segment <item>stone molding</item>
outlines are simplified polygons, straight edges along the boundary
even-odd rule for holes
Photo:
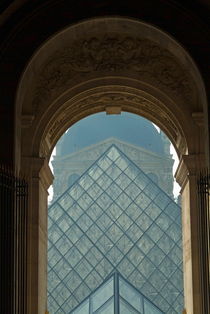
[[[21,127],[23,128],[27,128],[31,127],[33,121],[35,117],[36,116],[32,115],[23,114],[22,116],[21,123]]]
[[[186,143],[181,128],[175,118],[161,101],[145,92],[131,87],[110,85],[97,88],[84,92],[76,96],[69,100],[67,108],[60,112],[57,116],[57,118],[53,117],[53,121],[48,124],[48,132],[43,139],[42,146],[44,147],[51,146],[54,141],[58,140],[60,131],[60,137],[62,134],[61,130],[65,131],[64,127],[68,127],[82,118],[79,114],[81,111],[87,114],[95,113],[100,111],[109,110],[109,107],[119,111],[127,111],[139,114],[151,120],[169,133],[170,137],[175,145],[177,144],[182,153],[186,153]]]
[[[193,112],[192,115],[192,117],[194,121],[199,127],[203,127],[204,125],[204,113],[202,112]]]
[[[122,110],[121,111],[121,106],[107,106],[105,109],[107,115],[120,114],[121,114]]]
[[[184,162],[183,158],[181,158],[175,174],[175,178],[178,183],[181,187],[180,193],[181,193],[187,182],[188,176],[188,170],[186,164]]]
[[[47,159],[43,157],[35,157],[31,156],[33,157],[23,157],[22,160],[22,168],[21,168],[25,176],[29,179],[40,179],[46,191],[53,182],[54,177],[49,166]]]
[[[44,164],[45,160],[45,158],[43,157],[27,156],[23,156],[22,159],[22,166],[21,168],[25,175],[31,177],[38,177],[39,175],[39,173]]]
[[[40,171],[40,178],[43,185],[46,190],[48,190],[48,188],[52,185],[54,178],[54,177],[50,168],[49,165],[48,161],[45,158],[44,164]]]
[[[188,180],[189,176],[195,176],[199,174],[199,168],[200,170],[204,169],[205,165],[205,155],[203,154],[193,154],[191,155],[182,155],[178,166],[175,175],[176,181],[178,182],[181,187],[181,191],[183,190]]]

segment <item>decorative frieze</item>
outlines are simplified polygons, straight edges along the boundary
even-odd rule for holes
[[[180,64],[172,53],[153,42],[149,40],[130,35],[103,33],[92,36],[83,38],[69,42],[67,46],[57,51],[52,55],[48,59],[42,67],[38,76],[36,86],[33,104],[35,110],[44,103],[51,101],[70,86],[73,80],[77,77],[82,76],[82,79],[89,74],[112,75],[124,74],[129,75],[134,75],[139,79],[168,92],[181,99],[190,100],[194,92],[192,81],[188,73],[183,66]]]

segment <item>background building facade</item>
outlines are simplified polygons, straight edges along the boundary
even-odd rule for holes
[[[173,165],[174,161],[170,152],[170,142],[162,131],[159,133],[152,123],[145,119],[128,113],[122,113],[119,115],[108,115],[101,113],[86,118],[74,125],[61,137],[56,146],[56,154],[53,158],[52,162],[55,179],[53,184],[54,190],[53,201],[60,195],[82,174],[114,143],[129,158],[138,166],[166,192],[169,196],[173,198]]]

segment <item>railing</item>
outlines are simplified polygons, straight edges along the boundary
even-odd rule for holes
[[[25,180],[14,175],[12,171],[6,167],[0,166],[0,211],[1,233],[1,291],[2,295],[1,304],[1,313],[5,313],[26,314],[26,259],[27,247],[26,243],[27,237],[26,233],[27,231],[27,214],[28,192],[28,184]]]
[[[203,313],[210,313],[210,268],[209,260],[210,256],[210,216],[210,173],[206,170],[199,175],[197,183],[198,187],[198,199],[199,213],[200,213],[199,217],[200,243],[201,241],[200,252],[200,263],[202,274],[202,281],[203,309]]]

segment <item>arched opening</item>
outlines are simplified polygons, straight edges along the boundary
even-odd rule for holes
[[[137,114],[150,119],[166,133],[176,148],[180,161],[176,176],[182,188],[182,195],[184,263],[184,277],[185,307],[189,313],[202,313],[202,297],[199,261],[199,232],[197,224],[198,216],[196,193],[196,172],[205,165],[205,151],[201,139],[204,133],[204,127],[201,123],[203,108],[206,104],[205,92],[200,75],[193,61],[183,48],[169,36],[156,28],[144,23],[134,20],[113,17],[89,20],[72,26],[56,35],[44,44],[34,56],[25,71],[19,86],[17,97],[17,128],[22,123],[22,134],[17,139],[17,145],[21,146],[20,154],[21,162],[18,167],[30,177],[30,206],[28,220],[28,260],[27,264],[28,284],[28,313],[44,312],[46,308],[46,268],[47,260],[46,256],[47,230],[47,188],[52,182],[52,175],[48,166],[50,155],[56,142],[64,131],[77,121],[88,115],[103,111],[114,113],[125,111]]]
[[[122,112],[120,115],[108,115],[101,113],[90,116],[73,125],[63,136],[57,144],[58,154],[53,160],[54,170],[54,202],[50,205],[48,217],[48,244],[48,309],[52,314],[61,311],[68,313],[73,312],[76,305],[82,308],[86,304],[88,314],[93,312],[92,306],[97,301],[98,288],[113,272],[117,272],[127,280],[128,284],[132,285],[130,299],[126,298],[124,293],[119,299],[119,293],[116,289],[107,299],[102,297],[100,303],[94,307],[100,311],[108,307],[111,314],[118,300],[119,305],[117,312],[136,310],[145,313],[143,308],[149,307],[159,314],[157,306],[165,313],[180,313],[183,309],[182,254],[181,235],[181,210],[174,201],[172,171],[173,161],[170,154],[170,143],[164,135],[159,131],[147,120],[135,115]],[[77,169],[80,174],[79,179],[72,185],[67,185],[66,181],[73,169]],[[158,175],[160,179],[159,185],[149,178],[152,170],[153,177]],[[139,298],[139,292],[144,295],[149,303],[144,305],[144,299]],[[128,300],[132,301],[131,294],[134,300],[130,306]]]

